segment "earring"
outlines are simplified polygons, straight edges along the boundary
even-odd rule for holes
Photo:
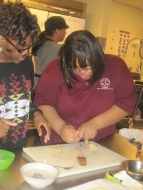
[[[3,51],[3,47],[4,46],[0,45],[0,53],[4,52]]]

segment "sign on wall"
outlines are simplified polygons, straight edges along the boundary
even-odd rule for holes
[[[117,48],[118,54],[117,52],[118,56],[123,56],[124,57],[127,51],[128,44],[130,40],[130,32],[129,31],[119,30],[119,35],[117,43]]]

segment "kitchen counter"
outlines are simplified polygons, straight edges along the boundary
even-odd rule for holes
[[[15,159],[11,166],[8,169],[0,171],[0,190],[33,190],[35,189],[25,182],[21,174],[20,175],[20,170],[21,166],[29,162],[33,162],[33,160],[26,154],[20,149],[16,149],[18,150],[13,150],[13,151],[16,155]],[[72,175],[67,177],[57,178],[55,182],[49,186],[46,187],[41,190],[61,190],[69,188],[78,185],[97,179],[102,178],[104,178],[105,174],[107,171],[111,171],[113,173],[117,173],[122,170],[121,166],[114,166],[116,167],[112,167],[94,171],[90,172],[88,172],[76,175]],[[137,150],[136,146],[132,144],[125,138],[116,133],[116,134],[110,136],[106,138],[97,141],[97,143],[129,159],[139,159],[136,156]]]

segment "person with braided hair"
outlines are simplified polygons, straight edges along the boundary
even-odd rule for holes
[[[45,21],[45,30],[40,33],[38,37],[37,43],[35,45],[32,49],[33,60],[35,64],[35,69],[36,71],[34,79],[34,88],[38,82],[41,75],[46,66],[48,65],[50,61],[57,57],[59,51],[62,46],[63,45],[58,43],[58,42],[62,42],[65,37],[66,31],[69,27],[66,23],[64,19],[60,16],[52,16]]]

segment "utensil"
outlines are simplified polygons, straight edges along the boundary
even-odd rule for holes
[[[82,143],[79,139],[79,145],[84,148],[88,148]]]
[[[119,184],[123,183],[121,182],[123,181],[115,177],[114,176],[110,171],[108,172],[107,172],[105,176],[107,179],[117,183]]]
[[[86,166],[86,158],[83,154],[81,147],[82,146],[77,146],[76,148],[77,154],[77,158],[79,165],[84,166]]]
[[[88,148],[83,144],[82,144],[80,140],[78,141],[80,146],[84,148]],[[76,132],[79,133],[79,131]]]
[[[143,162],[138,160],[127,160],[122,162],[121,161],[121,166],[125,169],[127,174],[131,177],[139,181],[143,181],[143,168],[142,170],[143,166]]]

